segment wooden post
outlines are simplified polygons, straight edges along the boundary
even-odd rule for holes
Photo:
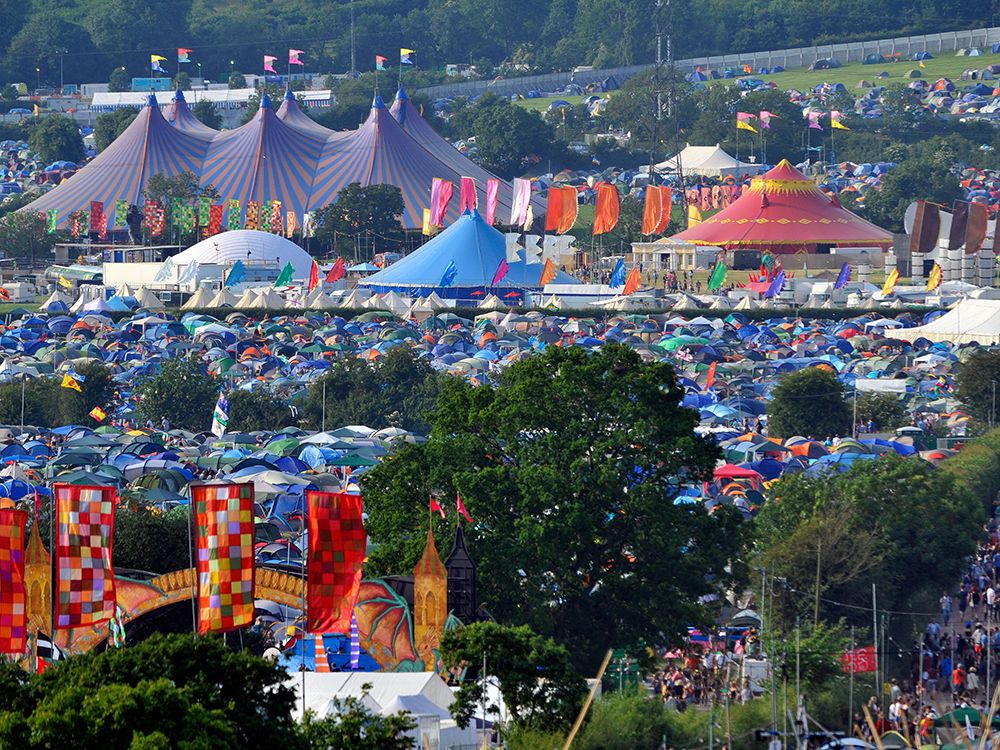
[[[609,649],[604,658],[597,675],[594,683],[591,688],[563,746],[562,750],[569,750],[589,710],[611,658],[613,651]],[[882,750],[881,746],[878,750]]]

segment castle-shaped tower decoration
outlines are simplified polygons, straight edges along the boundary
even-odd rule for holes
[[[445,561],[445,567],[447,572],[448,610],[463,623],[468,625],[477,619],[476,578],[476,565],[466,547],[462,527],[460,523],[457,528],[453,547]]]
[[[448,613],[448,574],[438,555],[432,530],[429,529],[426,545],[423,554],[414,571],[413,619],[414,627],[414,644],[418,656],[423,659],[425,668],[432,671],[436,669],[434,650],[438,648]]]

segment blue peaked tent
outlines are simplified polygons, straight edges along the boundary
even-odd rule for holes
[[[171,125],[179,130],[210,140],[220,132],[207,126],[195,117],[188,106],[182,90],[178,89],[169,105],[163,111],[163,116]]]
[[[540,289],[541,263],[526,264],[524,260],[509,263],[509,271],[496,287],[490,284],[502,260],[506,260],[506,240],[503,234],[487,224],[475,210],[464,214],[451,226],[414,252],[379,272],[361,281],[360,285],[381,293],[394,291],[412,296],[428,296],[433,292],[446,299],[475,299],[489,292],[503,298],[509,293]],[[441,286],[442,277],[450,263],[454,263],[457,273],[452,283],[446,287]],[[553,282],[563,284],[580,283],[575,279],[560,270]]]

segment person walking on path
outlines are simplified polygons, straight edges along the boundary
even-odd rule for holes
[[[947,628],[949,624],[951,613],[952,603],[952,599],[948,593],[945,591],[940,600],[943,627]]]

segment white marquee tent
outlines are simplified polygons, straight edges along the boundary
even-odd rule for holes
[[[717,144],[713,146],[694,146],[687,144],[685,148],[679,153],[653,166],[657,172],[677,172],[679,163],[681,169],[685,175],[699,175],[720,177],[730,175],[738,177],[744,174],[755,175],[761,171],[761,165],[743,162],[738,160],[726,152]]]
[[[885,336],[912,342],[918,338],[924,338],[934,342],[963,343],[977,342],[981,344],[1000,344],[1000,300],[976,299],[965,299],[947,313],[925,325],[911,328],[888,329],[883,332]]]

